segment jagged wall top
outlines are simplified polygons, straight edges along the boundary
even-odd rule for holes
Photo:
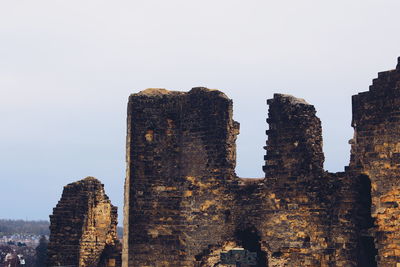
[[[293,176],[308,177],[308,178],[320,175],[323,169],[324,155],[322,151],[322,134],[321,123],[316,114],[315,108],[303,99],[297,98],[290,95],[280,94],[274,94],[274,98],[267,101],[269,105],[269,110],[267,122],[269,123],[269,130],[267,130],[268,138],[265,149],[267,150],[264,169],[266,178],[285,178]]]
[[[354,129],[354,137],[351,141],[352,146],[351,153],[350,170],[366,174],[371,183],[372,215],[375,219],[376,242],[378,251],[378,260],[379,266],[395,266],[400,264],[400,195],[400,79],[400,57],[396,69],[379,73],[367,92],[360,93],[352,97],[353,107],[352,125]]]
[[[269,101],[269,126],[264,169],[266,179],[245,183],[234,175],[235,137],[238,129],[232,119],[232,102],[220,92],[197,87],[186,93],[154,89],[131,95],[128,107],[127,177],[125,185],[125,267],[158,265],[167,266],[213,266],[218,262],[221,251],[238,246],[256,252],[260,258],[268,259],[268,266],[376,266],[376,260],[380,266],[395,266],[400,263],[400,209],[399,169],[400,165],[400,58],[395,70],[380,73],[371,86],[369,91],[353,96],[353,125],[355,129],[355,138],[352,144],[352,163],[344,173],[332,174],[323,170],[324,155],[322,151],[321,123],[313,106],[290,95],[276,94]],[[376,219],[374,227],[370,228],[372,214]],[[209,93],[221,95],[225,98],[211,97]],[[247,243],[250,235],[254,239],[252,245]],[[213,265],[208,264],[208,259],[216,259]]]

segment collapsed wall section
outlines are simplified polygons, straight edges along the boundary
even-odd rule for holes
[[[251,215],[245,217],[250,219],[252,223],[257,222],[257,227],[261,234],[261,242],[268,252],[268,266],[360,266],[361,259],[365,256],[365,249],[360,248],[361,233],[359,229],[361,224],[368,220],[368,214],[360,219],[361,201],[362,197],[359,193],[358,178],[345,173],[331,174],[323,170],[324,155],[322,149],[322,132],[321,123],[316,114],[315,108],[304,100],[289,95],[275,94],[273,99],[268,100],[269,107],[268,122],[269,126],[264,169],[265,173],[264,184],[256,191],[262,205],[251,211]],[[361,264],[365,267],[374,265]],[[242,203],[237,204],[242,207]]]
[[[222,242],[232,229],[230,225],[225,203],[229,202],[231,196],[224,185],[235,177],[234,170],[236,162],[235,138],[239,131],[239,125],[232,120],[232,101],[219,91],[202,88],[194,88],[188,93],[168,91],[163,89],[149,89],[130,96],[128,106],[127,159],[127,175],[125,183],[124,236],[123,266],[192,266],[194,261],[201,261],[202,254],[214,243]]]
[[[113,206],[108,198],[105,194],[103,185],[95,178],[88,177],[84,179],[65,186],[60,200],[50,216],[50,238],[48,248],[48,266],[77,266],[81,267],[90,266],[101,266],[103,267],[120,266],[120,251],[119,243],[116,232],[117,222],[117,207]]]
[[[330,232],[332,217],[331,204],[333,200],[332,189],[326,186],[328,179],[323,170],[324,155],[322,151],[322,134],[321,123],[316,114],[315,108],[304,100],[289,95],[275,94],[273,98],[268,100],[269,109],[267,122],[269,126],[264,169],[265,173],[265,179],[260,196],[264,204],[262,209],[252,212],[263,216],[258,227],[262,235],[262,242],[269,251],[268,266],[328,266],[335,258],[335,251]]]
[[[373,82],[368,91],[353,96],[353,114],[352,125],[354,129],[354,137],[351,141],[352,149],[350,166],[351,170],[365,175],[371,180],[372,196],[372,214],[376,224],[375,241],[378,251],[378,265],[383,266],[393,266],[400,265],[400,178],[400,64],[400,59],[396,69],[379,73],[377,77]]]

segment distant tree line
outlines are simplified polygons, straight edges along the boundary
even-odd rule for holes
[[[13,220],[5,219],[0,219],[0,237],[15,234],[21,234],[44,235],[49,235],[49,222],[44,220],[38,221]]]

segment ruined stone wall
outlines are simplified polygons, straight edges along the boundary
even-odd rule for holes
[[[60,200],[50,216],[50,239],[48,247],[48,266],[110,266],[120,266],[121,262],[117,247],[119,243],[116,232],[117,220],[117,207],[113,206],[108,198],[105,194],[103,186],[98,180],[92,177],[87,178],[65,186]]]
[[[256,266],[318,266],[367,267],[399,265],[400,228],[399,146],[400,69],[399,64],[396,70],[380,73],[368,92],[353,96],[353,125],[355,133],[352,143],[351,161],[345,172],[329,173],[323,170],[322,132],[321,124],[314,107],[303,100],[288,95],[276,94],[268,102],[269,106],[267,140],[264,171],[265,178],[254,179],[238,178],[235,174],[235,140],[240,127],[232,118],[232,101],[219,91],[195,87],[188,93],[168,91],[163,89],[149,89],[130,96],[128,108],[127,157],[127,176],[125,181],[124,232],[123,266],[227,266],[221,264],[221,253],[243,249],[257,255]]]
[[[239,126],[232,120],[232,102],[221,93],[202,88],[196,88],[188,93],[171,92],[158,89],[150,89],[131,96],[128,108],[128,141],[127,148],[128,174],[126,182],[124,266],[213,266],[219,262],[221,252],[239,247],[258,254],[257,266],[338,266],[348,266],[357,262],[357,242],[358,234],[355,216],[350,215],[358,198],[353,183],[344,183],[351,180],[344,174],[328,174],[323,171],[322,137],[320,120],[316,117],[314,107],[303,100],[290,96],[277,94],[269,102],[270,108],[268,121],[270,126],[265,169],[266,179],[240,179],[234,175],[235,160],[234,143]],[[343,231],[343,226],[350,231]]]
[[[371,180],[372,194],[372,211],[376,228],[374,232],[376,246],[378,250],[378,263],[382,266],[395,266],[400,263],[400,178],[400,64],[398,64],[396,69],[379,73],[378,78],[374,79],[369,91],[353,96],[353,116],[352,125],[354,129],[354,137],[352,141],[351,168],[367,176]]]
[[[271,265],[285,264],[289,266],[326,266],[335,260],[333,242],[330,234],[332,215],[332,206],[331,191],[326,182],[331,180],[323,170],[322,133],[320,121],[316,115],[315,108],[303,100],[287,95],[275,94],[273,99],[268,100],[269,108],[268,122],[269,126],[264,169],[266,176],[263,186],[262,195],[266,203],[262,213],[268,211],[259,226],[265,245],[269,248],[271,256],[269,260]]]
[[[251,222],[256,222],[258,217],[257,229],[260,231],[261,241],[267,253],[268,266],[356,266],[360,261],[358,257],[360,233],[359,226],[365,219],[358,216],[357,212],[361,198],[357,184],[357,178],[350,177],[348,173],[329,174],[323,170],[322,134],[321,123],[316,114],[315,108],[302,99],[298,99],[288,95],[275,94],[273,99],[268,100],[269,107],[268,122],[269,126],[264,169],[266,177],[259,187],[258,193],[262,206],[252,211],[253,215]],[[367,264],[362,266],[371,266]]]

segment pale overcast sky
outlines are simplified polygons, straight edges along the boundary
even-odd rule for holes
[[[264,0],[205,0],[201,1],[181,0],[82,1],[72,0],[31,1],[5,0],[0,3],[0,218],[47,219],[60,197],[64,185],[87,176],[94,176],[100,179],[113,203],[118,206],[121,221],[125,167],[126,104],[129,94],[151,87],[188,91],[197,85],[223,90],[234,102],[234,118],[241,123],[241,132],[238,138],[238,175],[242,177],[262,177],[267,109],[266,102],[275,92],[292,94],[305,99],[316,107],[318,116],[322,119],[326,170],[341,172],[350,159],[348,140],[352,137],[351,118],[351,95],[367,90],[377,72],[394,68],[400,55],[400,0],[337,0],[333,1],[311,0],[276,1]]]

